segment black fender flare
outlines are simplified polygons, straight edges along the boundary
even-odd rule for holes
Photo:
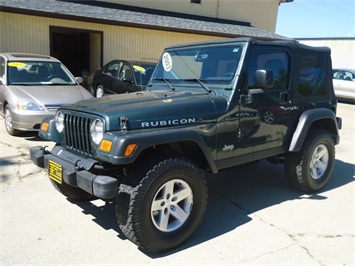
[[[296,129],[292,137],[289,149],[290,152],[296,152],[300,150],[303,144],[307,134],[309,130],[315,122],[322,120],[326,120],[327,126],[325,129],[331,134],[334,140],[335,144],[339,144],[339,139],[338,124],[337,119],[335,114],[332,110],[323,108],[319,108],[315,109],[305,110],[301,115]]]
[[[97,150],[97,157],[102,160],[117,165],[127,165],[133,163],[145,149],[159,145],[184,141],[191,141],[197,144],[200,148],[212,172],[217,174],[218,170],[210,150],[199,133],[189,128],[178,128],[174,129],[166,129],[142,132],[135,132],[131,134],[117,134],[111,133],[105,134],[104,139],[110,140],[112,144],[111,152],[107,153],[101,150]],[[124,156],[127,145],[133,143],[137,144],[137,145],[132,155],[128,156]]]

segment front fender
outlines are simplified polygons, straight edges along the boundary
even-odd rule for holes
[[[176,129],[171,129],[156,131],[133,133],[135,134],[117,135],[111,133],[105,134],[104,139],[111,141],[112,145],[110,152],[105,152],[101,150],[98,150],[96,156],[101,160],[117,165],[124,165],[133,163],[144,150],[150,147],[163,144],[173,143],[181,141],[191,141],[196,143],[200,148],[209,165],[212,172],[218,172],[211,153],[200,134],[188,128],[180,128]],[[136,148],[131,156],[124,156],[126,146],[133,143],[137,144]]]
[[[38,133],[38,135],[42,138],[46,140],[54,141],[55,142],[59,142],[58,133],[56,130],[54,117],[50,116],[52,117],[47,117],[43,119],[40,130]],[[47,130],[43,130],[43,124],[47,124],[48,125]]]
[[[335,141],[335,145],[339,143],[338,122],[334,112],[329,109],[320,108],[318,109],[313,109],[303,112],[299,119],[299,121],[290,143],[289,150],[291,152],[295,152],[300,150],[303,144],[307,134],[312,126],[319,127],[314,125],[321,125],[317,122],[323,121],[321,129],[327,130],[332,136]]]

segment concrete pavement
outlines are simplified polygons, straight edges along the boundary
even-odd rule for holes
[[[199,228],[188,242],[181,247],[169,253],[160,255],[151,255],[140,250],[123,236],[116,222],[114,212],[114,203],[97,200],[89,202],[70,202],[52,187],[45,172],[33,165],[29,157],[29,147],[37,145],[53,146],[52,142],[45,142],[32,133],[27,133],[19,137],[9,136],[5,131],[3,118],[0,118],[0,172],[1,196],[0,200],[1,228],[1,265],[134,265],[148,264],[153,265],[217,265],[355,265],[355,149],[354,145],[355,133],[355,106],[350,104],[338,104],[338,115],[344,119],[340,145],[336,146],[336,163],[332,178],[326,188],[318,193],[311,195],[303,194],[289,187],[284,177],[283,165],[273,165],[263,162],[247,167],[241,167],[224,171],[214,176],[208,176],[209,200],[206,214]]]

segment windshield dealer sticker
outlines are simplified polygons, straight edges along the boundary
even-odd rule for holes
[[[163,67],[166,72],[170,72],[172,68],[172,59],[169,53],[167,52],[165,52],[162,57],[162,61]]]
[[[133,68],[138,71],[142,73],[143,74],[147,73],[146,72],[146,68],[145,70],[143,67],[136,65],[134,65]]]
[[[8,66],[13,67],[24,67],[27,65],[25,63],[21,62],[10,62],[9,61]]]

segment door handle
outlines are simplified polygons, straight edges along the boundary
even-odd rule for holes
[[[286,104],[289,100],[289,93],[287,92],[281,92],[279,96],[279,103],[282,104]]]

